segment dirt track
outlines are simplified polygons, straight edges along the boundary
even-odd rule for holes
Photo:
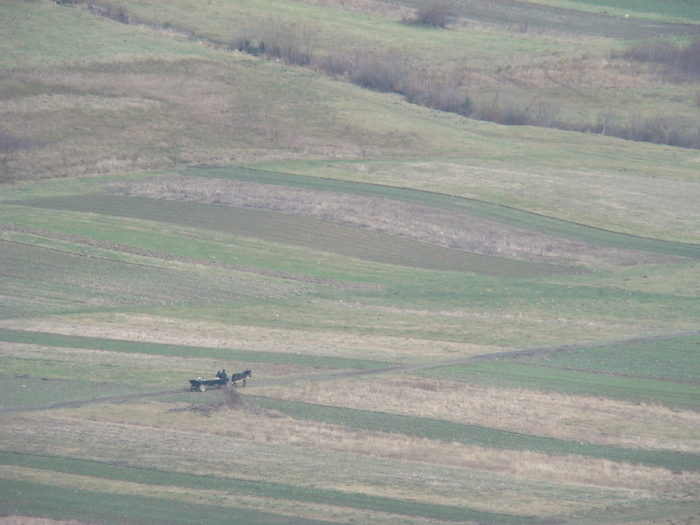
[[[355,370],[267,379],[252,382],[247,388],[253,388],[257,386],[277,386],[308,382],[331,381],[357,377],[404,372],[449,366],[463,365],[471,362],[539,355],[581,348],[587,348],[645,342],[696,335],[700,334],[700,330],[694,331],[667,334],[631,337],[617,340],[575,343],[554,346],[536,347],[510,351],[468,356],[462,356],[411,364],[381,367],[371,369]],[[190,389],[184,387],[153,392],[139,393],[89,399],[65,401],[31,406],[8,408],[0,408],[0,414],[68,408],[76,408],[91,404],[115,404],[140,399],[154,398],[189,393]]]

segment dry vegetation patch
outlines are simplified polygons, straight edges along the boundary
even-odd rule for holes
[[[503,347],[444,341],[427,344],[424,340],[367,334],[362,336],[330,331],[309,331],[238,325],[195,319],[183,319],[141,314],[118,313],[101,315],[96,313],[88,316],[48,317],[41,319],[5,320],[1,323],[4,327],[43,332],[90,337],[96,337],[179,345],[254,351],[273,352],[329,357],[380,359],[384,361],[401,361],[460,355],[475,355],[503,351]]]
[[[600,507],[625,499],[645,499],[663,494],[686,499],[700,483],[697,474],[674,475],[662,469],[633,466],[595,459],[549,457],[541,454],[488,450],[456,444],[437,443],[427,440],[294,420],[271,412],[228,407],[210,412],[183,410],[183,405],[148,404],[85,408],[75,411],[55,411],[49,416],[35,414],[12,417],[10,426],[0,430],[0,442],[9,450],[35,452],[46,446],[42,453],[79,457],[143,468],[159,468],[165,460],[172,471],[238,478],[403,498],[437,504],[462,505],[487,511],[550,516]],[[579,498],[587,494],[586,503]]]
[[[700,452],[700,441],[696,432],[700,425],[700,413],[671,409],[659,406],[621,402],[602,398],[584,397],[517,389],[500,389],[424,379],[384,379],[313,384],[280,390],[275,388],[262,389],[262,394],[301,402],[385,412],[477,425],[527,434],[631,448],[672,450],[696,453]]]
[[[195,425],[207,434],[226,437],[230,439],[296,447],[316,450],[478,470],[552,483],[592,485],[617,489],[628,489],[666,493],[689,494],[700,484],[700,476],[692,473],[680,475],[658,468],[620,464],[606,460],[576,457],[557,457],[529,452],[500,451],[455,443],[450,444],[419,438],[349,428],[342,426],[297,420],[268,411],[248,407],[245,402],[230,404],[212,401],[211,410],[159,404],[99,407],[86,407],[77,412],[63,415],[73,419],[108,422],[188,432]]]
[[[399,163],[371,162],[320,164],[319,170],[306,170],[307,175],[324,176],[324,171],[332,169],[336,177],[368,182],[379,179],[385,184],[457,195],[512,206],[516,208],[601,228],[649,237],[695,243],[700,240],[697,224],[700,219],[700,210],[696,204],[700,199],[700,185],[690,170],[676,169],[672,157],[665,157],[667,151],[657,151],[669,169],[660,171],[650,157],[642,158],[636,148],[620,148],[621,159],[616,159],[611,150],[601,144],[583,144],[574,139],[566,148],[580,148],[581,155],[571,159],[568,169],[550,164],[536,168],[516,163],[474,163],[470,161],[408,161]],[[687,161],[688,166],[697,164],[700,159],[690,156]]]
[[[88,525],[84,522],[80,522],[75,520],[59,520],[13,515],[15,516],[0,517],[0,525]]]

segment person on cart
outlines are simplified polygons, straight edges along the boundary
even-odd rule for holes
[[[216,372],[216,378],[221,379],[226,379],[227,377],[227,375],[225,369],[221,370]]]

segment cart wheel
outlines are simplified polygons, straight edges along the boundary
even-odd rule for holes
[[[204,392],[206,390],[206,386],[203,384],[199,386],[199,388],[200,392]]]

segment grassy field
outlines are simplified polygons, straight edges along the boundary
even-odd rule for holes
[[[0,524],[247,523],[509,524],[692,524],[700,520],[700,215],[699,138],[700,84],[692,69],[632,59],[633,46],[660,46],[686,57],[700,31],[700,8],[692,1],[562,0],[433,2],[426,0],[213,0],[201,5],[181,0],[25,1],[0,4],[0,383]],[[229,373],[253,370],[246,387],[191,391],[189,381],[225,368]],[[449,11],[445,27],[420,24],[421,16],[432,7]]]

